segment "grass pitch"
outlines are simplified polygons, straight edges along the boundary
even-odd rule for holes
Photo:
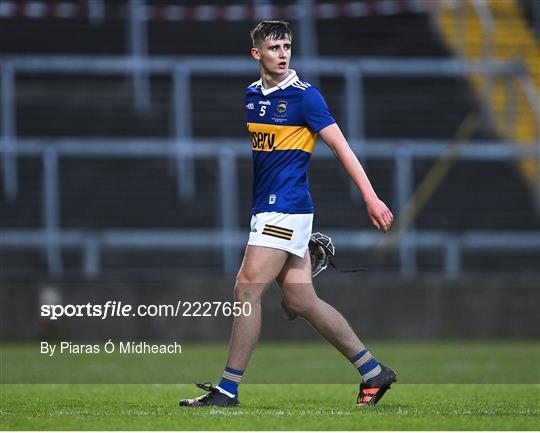
[[[1,383],[16,384],[67,384],[71,383],[104,384],[186,384],[218,379],[225,362],[228,349],[226,343],[184,342],[181,355],[104,353],[80,355],[65,354],[52,356],[40,354],[39,342],[1,344]],[[375,356],[396,371],[400,384],[531,384],[540,383],[540,345],[534,341],[441,341],[435,342],[419,341],[369,341],[369,348]],[[358,381],[358,371],[330,345],[322,341],[295,341],[291,342],[262,342],[257,345],[243,382],[253,384],[285,384],[296,383],[319,384],[348,384]]]
[[[540,424],[539,413],[540,387],[535,385],[394,385],[376,408],[355,408],[356,385],[336,385],[242,385],[240,397],[242,404],[239,408],[218,409],[214,408],[194,409],[178,407],[178,399],[198,395],[193,385],[2,385],[2,430],[211,430],[475,430],[536,430]]]
[[[152,355],[138,356],[67,356],[48,359],[40,355],[37,343],[2,344],[0,354],[0,429],[5,430],[537,430],[540,424],[539,345],[535,341],[455,342],[373,342],[370,346],[382,360],[397,371],[399,383],[393,385],[378,406],[360,409],[355,406],[358,373],[326,343],[261,343],[257,348],[240,391],[241,407],[224,409],[194,409],[177,407],[179,399],[200,395],[204,392],[191,384],[181,385],[173,384],[218,379],[227,352],[225,344],[186,344],[182,355],[170,357]],[[303,380],[306,384],[287,384]]]

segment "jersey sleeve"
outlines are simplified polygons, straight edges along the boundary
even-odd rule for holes
[[[305,91],[303,99],[302,106],[304,120],[310,129],[315,132],[318,132],[327,126],[336,123],[334,119],[330,113],[326,102],[318,89],[311,87]]]

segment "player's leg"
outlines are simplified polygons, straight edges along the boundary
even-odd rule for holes
[[[235,316],[231,334],[227,364],[217,388],[207,384],[197,385],[210,393],[194,399],[180,400],[180,406],[237,406],[239,402],[237,397],[238,393],[238,387],[260,334],[261,322],[261,302],[262,296],[269,285],[279,274],[287,259],[288,253],[282,250],[261,246],[248,245],[237,278],[234,290],[234,301],[250,305],[250,314]]]
[[[227,366],[237,370],[245,370],[260,333],[261,321],[261,302],[262,296],[270,283],[276,279],[287,260],[289,254],[285,251],[277,249],[259,246],[248,245],[242,264],[238,273],[234,293],[234,302],[249,303],[251,310],[251,315],[239,315],[234,319],[229,348]]]
[[[352,329],[344,317],[333,307],[318,297],[313,287],[311,279],[311,265],[308,252],[303,259],[291,255],[277,278],[287,305],[304,318],[326,339],[333,345],[345,356],[349,358],[365,348],[362,343]]]
[[[326,339],[348,358],[358,370],[362,377],[357,403],[362,406],[376,404],[396,379],[395,373],[390,369],[377,361],[365,347],[341,313],[317,296],[311,281],[311,265],[308,253],[302,258],[291,255],[277,278],[287,305],[304,318]]]

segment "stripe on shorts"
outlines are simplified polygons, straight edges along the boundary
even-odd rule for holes
[[[276,226],[266,224],[263,229],[262,234],[263,234],[283,239],[287,240],[291,240],[294,231],[292,230]]]

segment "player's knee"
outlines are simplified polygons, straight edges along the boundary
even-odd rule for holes
[[[316,304],[318,297],[309,297],[293,296],[291,297],[287,297],[286,301],[288,306],[301,316],[308,315],[312,311]]]
[[[239,273],[234,290],[234,295],[235,301],[242,302],[248,302],[255,301],[261,298],[263,292],[266,284],[261,283],[257,283],[255,279],[250,277],[244,273]]]
[[[251,293],[248,288],[243,285],[245,284],[239,283],[237,282],[234,289],[234,297],[235,301],[240,302],[246,302],[251,297]]]
[[[262,290],[258,288],[253,287],[249,285],[237,284],[234,290],[234,300],[237,302],[245,303],[260,302],[262,294]]]
[[[256,273],[248,269],[243,268],[237,273],[236,284],[237,286],[242,285],[246,285],[255,284],[257,281]]]

